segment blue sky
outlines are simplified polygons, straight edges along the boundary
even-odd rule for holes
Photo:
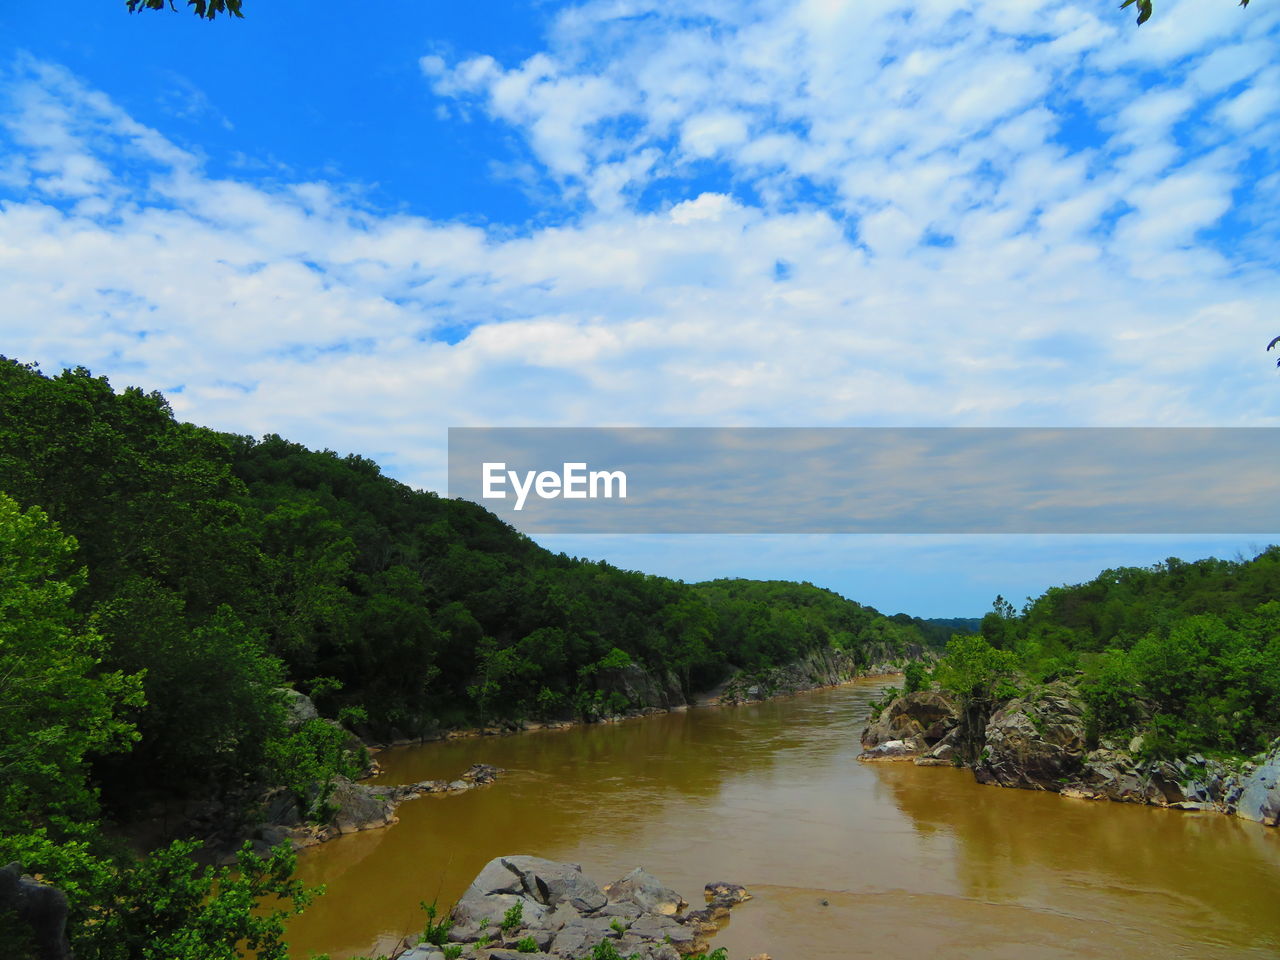
[[[736,2],[701,0],[451,4],[385,0],[356,17],[349,4],[246,0],[247,19],[203,24],[187,14],[129,14],[110,0],[78,0],[0,10],[0,351],[54,370],[70,363],[169,394],[180,417],[213,426],[364,453],[415,486],[443,489],[447,426],[480,426],[1264,426],[1277,424],[1280,379],[1260,348],[1280,330],[1280,61],[1280,7],[1259,2],[1242,11],[1227,0],[1166,0],[1141,30],[1111,2],[995,0]],[[1241,551],[1274,538],[1262,530],[1256,539],[546,538],[556,548],[684,577],[744,575],[807,578],[888,609],[940,615],[982,612],[996,592],[1018,597],[1122,563]]]

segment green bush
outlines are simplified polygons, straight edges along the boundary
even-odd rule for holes
[[[448,934],[452,926],[452,920],[448,915],[437,921],[439,913],[437,901],[433,899],[432,903],[420,902],[420,907],[426,915],[426,922],[423,935],[423,941],[438,946],[444,947],[447,941]]]
[[[519,900],[505,912],[501,924],[501,930],[504,935],[510,934],[521,926],[523,921],[523,903]]]
[[[910,694],[927,688],[931,678],[929,669],[925,664],[919,661],[909,661],[904,668],[904,693]]]

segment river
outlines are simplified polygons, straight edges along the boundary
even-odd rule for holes
[[[327,951],[335,959],[387,950],[423,923],[419,900],[451,904],[485,863],[498,854],[529,854],[578,863],[601,885],[640,865],[699,905],[704,882],[721,879],[743,884],[755,895],[711,942],[741,960],[764,951],[777,960],[845,960],[849,958],[1106,958],[1146,956],[1204,959],[1280,956],[1280,830],[1213,814],[1194,814],[977,785],[968,770],[858,763],[859,737],[882,678],[748,706],[698,709],[619,723],[399,748],[380,754],[384,783],[455,777],[472,762],[492,763],[510,771],[495,784],[457,795],[421,797],[399,806],[399,824],[334,840],[300,854],[300,877],[327,885],[328,892],[289,927],[294,957]]]

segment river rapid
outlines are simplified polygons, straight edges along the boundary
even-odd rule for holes
[[[848,958],[1104,958],[1152,956],[1201,960],[1280,956],[1280,830],[1215,814],[1196,814],[978,785],[968,770],[858,763],[859,734],[885,679],[870,680],[739,708],[703,708],[618,723],[400,748],[380,754],[383,783],[454,777],[474,761],[506,768],[498,783],[456,795],[427,796],[401,804],[395,826],[340,838],[300,854],[299,876],[329,889],[288,931],[294,957],[325,951],[335,959],[390,951],[401,937],[422,930],[421,900],[451,905],[489,858],[522,853],[578,863],[602,885],[641,865],[697,905],[705,882],[719,879],[743,884],[755,895],[711,942],[741,960],[764,951],[776,960],[844,960]]]

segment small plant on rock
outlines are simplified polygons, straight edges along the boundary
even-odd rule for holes
[[[620,936],[626,932],[627,927],[620,919],[616,918],[611,921],[610,926]]]
[[[603,940],[593,948],[591,956],[588,960],[635,960],[640,955],[634,954],[624,958],[610,940]]]
[[[516,948],[519,952],[526,953],[533,953],[538,951],[538,945],[532,936],[526,936],[517,942]]]
[[[504,935],[510,934],[521,926],[523,919],[523,902],[517,901],[512,907],[505,912],[501,924],[501,930]]]
[[[452,926],[452,919],[446,916],[437,922],[437,918],[439,914],[437,901],[433,900],[429,905],[424,901],[420,902],[421,909],[425,912],[427,919],[423,935],[423,941],[438,946],[444,946],[447,941],[449,931]]]
[[[458,944],[448,944],[443,947],[443,955],[446,960],[459,960],[463,951],[462,945]]]

